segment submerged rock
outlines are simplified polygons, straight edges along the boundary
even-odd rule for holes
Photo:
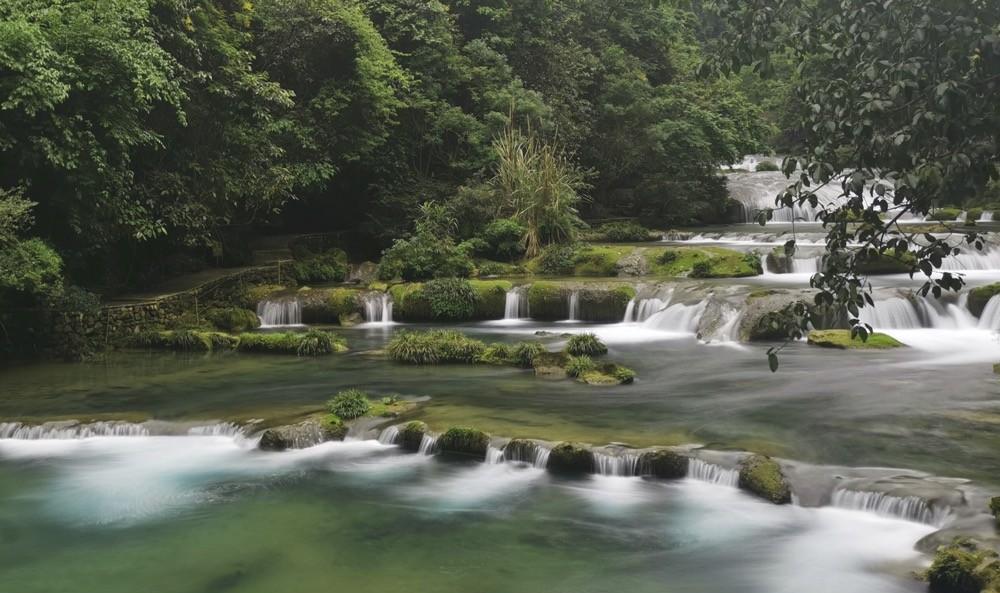
[[[263,431],[258,446],[261,450],[282,451],[289,449],[300,449],[310,447],[324,442],[343,439],[348,429],[342,424],[337,424],[322,422],[315,420],[308,420],[297,424],[269,428]]]
[[[775,504],[787,504],[791,502],[791,490],[779,464],[774,460],[766,456],[760,455],[751,455],[740,464],[739,479],[738,484],[740,488],[756,495]]]
[[[489,435],[477,429],[461,427],[453,427],[440,436],[437,442],[438,449],[443,453],[469,456],[484,459],[490,441]]]
[[[399,442],[402,449],[413,451],[418,451],[422,440],[428,429],[427,425],[423,422],[417,421],[412,421],[404,425],[400,430]]]
[[[639,459],[639,470],[642,475],[649,475],[663,479],[678,479],[687,476],[688,461],[687,457],[669,449],[661,449],[642,453]]]
[[[552,449],[549,456],[547,468],[554,473],[577,474],[593,473],[595,465],[593,454],[587,447],[574,443],[560,443]]]
[[[532,364],[536,376],[552,379],[564,379],[567,375],[565,368],[569,358],[565,352],[546,352],[535,355],[532,359]]]

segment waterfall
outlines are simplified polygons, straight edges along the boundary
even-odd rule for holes
[[[727,304],[723,304],[720,315],[721,323],[705,341],[708,343],[739,343],[739,324],[742,318],[742,311]]]
[[[508,443],[503,450],[503,457],[505,461],[525,463],[529,464],[538,469],[546,469],[550,453],[549,449],[530,441],[520,440],[516,440]]]
[[[980,251],[973,248],[956,255],[952,255],[943,259],[941,269],[945,271],[975,270],[979,271],[992,270],[1000,270],[1000,249],[986,248]]]
[[[831,498],[831,504],[836,507],[871,512],[885,516],[895,517],[940,527],[951,517],[950,509],[935,509],[922,498],[915,496],[898,497],[880,492],[839,489],[834,491]]]
[[[669,296],[666,301],[657,298],[635,299],[629,302],[623,322],[645,322],[653,315],[665,309],[669,302]]]
[[[397,425],[392,425],[382,430],[379,436],[378,440],[381,444],[388,445],[393,445],[397,444],[400,436],[400,431]]]
[[[53,422],[40,425],[27,425],[17,422],[1,422],[0,427],[0,439],[35,440],[60,439],[82,439],[94,437],[124,437],[147,436],[151,434],[145,425],[126,422],[96,422],[88,424],[78,424],[74,422]]]
[[[504,455],[503,450],[493,446],[494,445],[489,445],[487,449],[485,459],[485,463],[490,464],[500,464],[504,462]]]
[[[568,321],[579,321],[579,292],[574,290],[570,293],[568,306],[569,312]]]
[[[761,172],[745,173],[741,172],[726,175],[727,183],[730,195],[742,205],[744,216],[744,222],[754,222],[756,213],[762,209],[774,208],[772,222],[815,221],[819,210],[825,205],[841,205],[844,201],[841,185],[837,183],[832,183],[816,190],[816,194],[819,199],[819,204],[815,209],[807,203],[790,208],[786,207],[776,208],[775,199],[791,182],[780,172]]]
[[[809,274],[814,275],[818,273],[820,265],[821,257],[814,257],[812,258],[792,258],[790,261],[790,273]]]
[[[418,449],[418,453],[426,455],[433,455],[436,451],[437,437],[424,432]]]
[[[737,487],[739,482],[739,474],[738,470],[724,468],[718,465],[706,462],[699,459],[691,458],[688,461],[687,477],[696,480],[726,486]]]
[[[978,220],[980,222],[992,222],[994,219],[994,212],[989,210],[984,210]]]
[[[996,331],[1000,330],[1000,295],[996,295],[989,300],[982,313],[977,326],[981,329],[986,329]]]
[[[523,287],[514,287],[506,293],[504,320],[515,320],[526,319],[530,317],[529,304],[527,296],[527,290]]]
[[[224,422],[215,424],[202,426],[198,426],[188,429],[187,434],[194,436],[214,436],[237,437],[241,437],[245,435],[244,427],[235,423],[229,422]]]
[[[368,292],[363,295],[362,299],[364,307],[364,318],[366,322],[373,323],[388,324],[392,323],[393,305],[392,297],[388,293],[380,292]]]
[[[686,333],[696,333],[701,317],[705,310],[708,303],[707,299],[692,305],[677,304],[664,308],[652,314],[644,321],[643,325],[656,330]]]
[[[863,307],[860,311],[860,320],[876,329],[916,329],[923,328],[946,329],[969,329],[977,327],[978,323],[965,306],[968,294],[962,294],[957,303],[945,303],[933,298],[915,296],[908,299],[896,297],[878,301],[872,306]]]
[[[284,299],[277,301],[266,300],[258,303],[257,310],[257,314],[261,321],[261,327],[267,327],[295,326],[302,324],[301,317],[301,307],[298,299]]]
[[[609,454],[595,451],[593,454],[596,473],[607,476],[617,476],[628,477],[638,475],[639,456],[632,454]]]

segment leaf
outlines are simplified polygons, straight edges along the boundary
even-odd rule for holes
[[[768,362],[770,370],[773,373],[777,371],[779,364],[777,354],[773,352],[768,352]]]

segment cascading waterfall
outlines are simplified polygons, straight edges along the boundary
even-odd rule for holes
[[[623,321],[627,323],[636,322],[644,322],[649,319],[652,315],[665,309],[669,305],[669,296],[665,301],[658,298],[632,299],[627,306]]]
[[[188,429],[187,434],[194,436],[211,436],[240,437],[245,436],[246,432],[243,426],[230,422],[224,422],[215,424],[202,426],[198,426]]]
[[[425,432],[418,447],[418,453],[425,455],[433,455],[436,451],[437,437],[426,433]]]
[[[35,440],[64,439],[82,439],[96,437],[127,437],[146,436],[150,434],[148,428],[144,425],[125,422],[98,422],[87,424],[79,424],[68,422],[56,422],[39,425],[28,425],[16,422],[1,422],[0,427],[0,439]]]
[[[975,270],[975,271],[1000,270],[1000,249],[986,248],[981,251],[967,248],[962,253],[944,258],[940,269],[946,271]]]
[[[393,307],[392,297],[388,293],[380,292],[369,292],[362,295],[362,300],[364,307],[364,320],[369,323],[388,324],[392,323]]]
[[[994,219],[994,211],[985,210],[987,211],[983,211],[978,220],[980,222],[992,222]]]
[[[934,298],[915,296],[908,298],[897,297],[876,301],[874,306],[863,307],[860,311],[860,320],[877,329],[918,329],[923,328],[946,329],[975,329],[979,323],[966,308],[967,294],[962,294],[956,303],[944,303]]]
[[[486,452],[485,461],[488,464],[500,464],[504,462],[504,454],[502,449],[489,445]]]
[[[579,292],[574,290],[570,294],[568,298],[569,321],[579,321]]]
[[[382,430],[379,436],[378,440],[381,444],[388,445],[394,445],[398,443],[400,436],[400,431],[397,425],[392,425]]]
[[[593,454],[596,473],[607,476],[629,477],[638,475],[639,459],[638,455],[624,453],[620,454],[609,454],[595,451]]]
[[[302,324],[301,317],[301,307],[300,302],[296,299],[284,299],[276,301],[266,300],[258,303],[257,310],[257,314],[261,321],[261,327],[267,327],[296,326]]]
[[[514,287],[506,293],[504,320],[518,320],[530,318],[529,304],[526,287]]]
[[[717,328],[708,336],[703,341],[710,343],[728,344],[739,342],[739,325],[743,314],[741,310],[727,304],[723,304],[721,308],[720,318],[721,322]]]
[[[516,440],[509,443],[503,448],[503,461],[525,463],[529,464],[536,468],[542,469],[546,468],[550,453],[550,449],[529,441]]]
[[[803,274],[817,274],[819,270],[821,257],[813,257],[811,258],[792,258],[790,261],[790,273]]]
[[[1000,330],[1000,295],[995,295],[988,302],[980,316],[978,324],[979,329],[984,329],[996,331]]]
[[[699,459],[691,458],[688,461],[687,477],[696,480],[724,486],[737,487],[739,483],[739,470],[724,468],[718,465],[703,461]]]
[[[945,524],[951,515],[951,509],[935,509],[922,498],[915,496],[898,497],[879,492],[838,489],[833,492],[831,499],[831,504],[836,507],[870,512],[885,516],[889,516],[940,527]]]
[[[669,306],[650,315],[642,324],[648,328],[663,331],[686,333],[696,333],[701,317],[708,305],[708,300],[706,299],[698,303],[690,305],[678,304]]]
[[[843,203],[842,191],[839,183],[832,183],[816,190],[816,194],[819,199],[819,206],[814,208],[807,203],[800,206],[776,208],[775,199],[789,184],[788,180],[781,172],[761,172],[745,173],[741,172],[726,175],[730,195],[742,205],[744,214],[744,222],[754,222],[756,213],[765,209],[773,209],[772,222],[787,222],[798,221],[815,222],[820,209],[825,205],[837,206]]]

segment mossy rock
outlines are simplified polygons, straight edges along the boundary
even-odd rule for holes
[[[428,427],[424,422],[418,421],[411,421],[403,426],[400,430],[400,435],[399,440],[401,448],[411,451],[418,451],[424,436],[428,431]]]
[[[255,311],[239,308],[214,308],[205,313],[206,318],[217,328],[225,332],[234,333],[240,333],[253,330],[260,327],[260,320]]]
[[[184,330],[172,330],[168,331],[152,331],[142,332],[131,337],[127,340],[126,345],[135,348],[176,351],[181,352],[206,352],[230,350],[236,349],[239,342],[238,338],[221,332]]]
[[[956,221],[961,214],[963,210],[953,207],[942,207],[928,214],[927,218],[930,220],[943,222]]]
[[[453,427],[440,436],[437,442],[437,447],[441,453],[455,455],[474,457],[480,459],[484,459],[490,440],[489,435],[477,429],[462,427]]]
[[[930,568],[925,573],[930,593],[978,593],[997,590],[1000,580],[1000,565],[996,552],[978,547],[975,543],[969,540],[959,539],[949,545],[939,547]]]
[[[980,317],[989,301],[995,296],[1000,294],[1000,282],[988,285],[974,288],[969,291],[968,303],[967,305],[970,312],[976,317]]]
[[[590,385],[602,386],[617,385],[624,385],[633,383],[635,378],[635,373],[632,369],[612,363],[601,364],[595,369],[585,371],[579,374],[577,378],[580,382]]]
[[[663,479],[679,479],[687,476],[688,458],[676,452],[664,449],[641,453],[639,460],[639,469],[641,474],[648,475]]]
[[[778,463],[771,458],[761,455],[751,455],[740,464],[739,479],[739,487],[775,504],[787,504],[791,502],[791,490]]]
[[[825,348],[837,349],[880,350],[904,347],[905,345],[889,335],[878,333],[873,333],[868,336],[867,340],[863,340],[858,337],[852,339],[850,330],[842,329],[834,329],[832,330],[812,330],[807,337],[808,344]]]
[[[609,288],[589,288],[578,291],[579,299],[579,315],[581,320],[593,322],[616,322],[621,321],[629,303],[636,295],[635,289],[627,285],[620,285]]]
[[[479,320],[502,319],[505,313],[506,295],[513,287],[512,282],[501,280],[470,280],[469,283],[472,287],[476,295],[473,318]]]
[[[286,286],[274,284],[247,286],[236,300],[236,304],[243,308],[256,311],[258,304],[274,294],[289,290]]]
[[[566,378],[566,373],[565,368],[569,360],[569,356],[564,352],[546,352],[535,355],[532,359],[532,366],[536,375],[542,377],[556,379]]]
[[[569,315],[569,308],[568,303],[569,291],[558,284],[550,282],[534,282],[528,290],[528,300],[532,318],[545,321],[551,321],[567,319]]]
[[[432,319],[431,307],[429,301],[422,292],[422,283],[403,283],[393,285],[387,290],[393,301],[393,319],[399,321],[428,321]]]
[[[326,442],[336,440],[343,440],[347,432],[347,428],[337,417],[331,417],[322,421],[314,420],[307,420],[297,424],[268,428],[262,433],[258,445],[259,449],[273,451],[283,451],[289,449],[300,449],[314,446]]]
[[[858,274],[876,275],[899,274],[905,274],[910,272],[916,264],[916,257],[912,252],[907,252],[899,255],[892,253],[885,253],[864,261],[859,260],[855,263]]]
[[[593,454],[587,447],[574,443],[560,443],[551,450],[548,461],[547,468],[550,472],[564,474],[586,474],[594,472],[595,462]]]
[[[646,258],[651,264],[653,274],[661,276],[703,278],[719,278],[750,277],[760,275],[762,271],[758,257],[730,249],[718,247],[671,247],[649,249],[646,253]]]

